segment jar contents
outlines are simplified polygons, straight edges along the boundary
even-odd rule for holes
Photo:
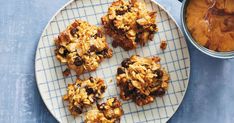
[[[186,22],[189,30],[194,39],[201,45],[212,50],[220,52],[234,51],[234,0],[190,0],[187,8],[186,17]]]

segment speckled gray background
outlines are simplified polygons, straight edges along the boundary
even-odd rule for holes
[[[56,123],[56,121],[48,111],[40,97],[36,84],[34,70],[34,58],[37,44],[41,34],[45,26],[56,11],[69,0],[0,0],[0,29],[1,27],[0,36],[0,98],[0,123]],[[191,74],[189,86],[186,94],[181,106],[169,122],[174,123],[234,123],[234,59],[228,60],[223,60],[212,58],[203,54],[188,43],[191,57]],[[179,18],[180,8],[181,4],[176,0],[155,0],[162,4],[176,19],[178,23],[180,23]]]

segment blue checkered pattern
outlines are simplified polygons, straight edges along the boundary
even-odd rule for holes
[[[155,35],[154,39],[148,43],[143,47],[140,46],[133,50],[127,52],[120,48],[113,48],[113,56],[111,59],[107,59],[102,62],[97,70],[93,72],[83,74],[80,78],[88,78],[89,76],[100,77],[105,79],[108,89],[105,95],[105,99],[115,96],[119,98],[119,91],[117,86],[115,77],[117,68],[123,59],[135,54],[146,57],[153,56],[160,56],[162,66],[169,72],[171,79],[168,91],[164,97],[157,97],[155,102],[141,107],[130,101],[123,101],[124,116],[121,118],[121,122],[155,122],[164,123],[174,114],[181,102],[185,93],[188,83],[190,68],[190,62],[188,48],[183,36],[172,18],[159,6],[155,3],[148,0],[143,1],[149,10],[157,11],[157,23],[159,30]],[[67,108],[67,103],[62,101],[62,97],[66,92],[66,88],[67,84],[76,81],[76,74],[72,71],[72,75],[66,78],[63,77],[62,72],[67,67],[56,60],[54,50],[55,50],[54,39],[62,31],[71,23],[76,19],[80,19],[85,20],[94,25],[101,25],[100,19],[107,11],[109,6],[114,0],[78,0],[72,2],[64,7],[61,11],[58,12],[45,29],[39,42],[36,55],[36,74],[38,87],[42,97],[46,105],[56,119],[61,122],[66,123],[78,123],[83,122],[83,115],[73,118]],[[166,40],[168,44],[166,51],[161,51],[159,47],[161,40]],[[107,36],[107,40],[110,47],[111,47],[111,38]]]

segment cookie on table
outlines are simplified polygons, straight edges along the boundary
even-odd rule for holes
[[[120,89],[120,97],[124,100],[133,100],[136,104],[140,106],[153,102],[155,97],[158,96],[163,96],[165,93],[168,87],[168,83],[170,78],[168,73],[162,68],[159,62],[160,62],[160,58],[158,57],[142,57],[135,55],[132,56],[122,61],[121,65],[123,66],[119,67],[118,66],[116,80],[117,78],[117,84]]]
[[[137,2],[136,0],[131,0],[127,2],[123,0],[118,0],[114,2],[113,2],[109,8],[108,9],[108,13],[104,16],[101,19],[105,29],[108,35],[110,35],[113,39],[112,45],[115,47],[119,46],[126,50],[130,50],[136,48],[138,43],[139,44],[143,46],[144,46],[146,42],[153,39],[154,35],[154,33],[158,31],[157,25],[155,24],[156,22],[156,12],[154,12],[148,11],[144,3]]]
[[[112,51],[108,46],[106,39],[103,33],[103,29],[99,27],[92,25],[85,21],[79,20],[75,20],[72,24],[67,27],[64,31],[60,33],[57,39],[55,39],[56,51],[55,49],[56,58],[62,63],[63,63],[67,64],[68,68],[76,71],[77,75],[79,75],[85,72],[95,71],[97,67],[98,67],[100,62],[105,58],[110,58],[112,55]]]
[[[124,112],[123,113],[122,104],[117,98],[109,98],[106,102],[101,104],[97,106],[97,109],[94,109],[87,112],[85,118],[85,123],[115,123],[120,121],[120,119]]]
[[[103,98],[103,95],[106,89],[106,86],[103,80],[99,78],[95,78],[91,77],[89,79],[83,80],[77,79],[75,83],[71,84],[68,84],[67,91],[66,95],[63,96],[63,100],[68,101],[68,108],[72,115],[75,116],[76,116],[82,113],[83,109],[83,108],[88,107],[92,105],[99,99]]]

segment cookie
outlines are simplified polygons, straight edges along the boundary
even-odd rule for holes
[[[156,20],[156,12],[154,12],[148,11],[144,3],[137,2],[136,0],[132,0],[128,2],[126,2],[123,0],[118,0],[114,2],[113,2],[109,8],[108,9],[108,13],[104,16],[101,19],[105,29],[108,35],[110,35],[113,39],[112,45],[115,47],[119,46],[126,50],[130,50],[136,48],[138,43],[139,44],[143,46],[145,45],[145,44],[148,40],[152,40],[154,36],[154,33],[158,31],[157,25],[155,24]]]
[[[163,96],[168,88],[169,76],[165,69],[162,68],[159,62],[160,62],[160,58],[158,57],[152,57],[146,58],[148,57],[142,57],[135,55],[132,56],[122,61],[121,66],[122,67],[118,67],[117,72],[116,78],[117,80],[117,84],[120,89],[120,97],[124,100],[133,100],[136,104],[140,106],[153,102],[155,97],[158,96]]]
[[[67,90],[67,94],[63,96],[63,100],[68,101],[68,108],[72,115],[75,116],[76,116],[82,113],[83,112],[83,108],[91,106],[93,104],[99,99],[103,98],[103,95],[106,89],[106,86],[103,80],[99,78],[95,78],[91,77],[89,79],[83,80],[77,79],[75,83],[71,84],[68,84]]]
[[[67,27],[64,31],[59,34],[58,38],[55,39],[56,51],[55,49],[56,58],[62,63],[63,63],[67,64],[68,68],[76,71],[77,75],[83,74],[84,72],[88,72],[96,70],[100,63],[104,58],[110,58],[112,55],[112,50],[109,48],[104,35],[103,30],[102,28],[92,25],[85,21],[79,20],[75,20],[72,24]]]
[[[108,101],[97,106],[97,109],[94,109],[87,112],[85,118],[85,123],[113,123],[120,122],[120,118],[123,114],[123,111],[121,102],[115,98],[111,98],[107,100]]]

